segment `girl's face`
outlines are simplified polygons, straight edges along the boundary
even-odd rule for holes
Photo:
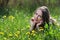
[[[35,14],[34,15],[34,19],[37,20],[41,20],[42,18],[42,11],[41,10],[37,10]]]

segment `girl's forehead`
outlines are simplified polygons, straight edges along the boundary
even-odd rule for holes
[[[37,10],[36,13],[41,14],[42,14],[42,11],[41,10]]]

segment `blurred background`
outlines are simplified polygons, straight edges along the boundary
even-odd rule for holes
[[[13,8],[17,10],[25,10],[26,12],[29,11],[29,12],[33,12],[37,7],[40,7],[40,6],[46,6],[49,7],[50,11],[54,11],[54,9],[56,9],[59,15],[60,8],[59,8],[60,7],[60,0],[0,0],[0,16],[2,16],[2,15],[8,15],[10,10],[11,11],[11,9],[13,9]],[[53,7],[53,10],[52,10]],[[57,8],[57,9],[56,8]],[[56,14],[57,14],[57,13]]]

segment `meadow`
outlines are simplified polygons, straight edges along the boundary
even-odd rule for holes
[[[37,32],[33,30],[31,34],[29,31],[30,25],[30,18],[32,17],[33,13],[34,12],[30,12],[29,9],[25,10],[20,10],[12,9],[12,11],[9,11],[10,15],[8,16],[4,15],[1,19],[0,17],[0,40],[60,40],[60,25],[59,27],[60,21],[60,8],[58,7],[54,8],[49,8],[51,15],[54,19],[56,19],[58,24],[54,25],[56,26],[50,25],[50,27],[49,31],[44,30],[44,34],[43,31],[43,29],[38,32]],[[45,27],[47,28],[47,24]]]

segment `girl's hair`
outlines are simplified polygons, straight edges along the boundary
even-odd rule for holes
[[[37,8],[37,10],[35,12],[38,10],[41,10],[42,12],[43,23],[43,27],[47,22],[48,26],[49,26],[50,14],[49,9],[45,6],[44,6]]]

